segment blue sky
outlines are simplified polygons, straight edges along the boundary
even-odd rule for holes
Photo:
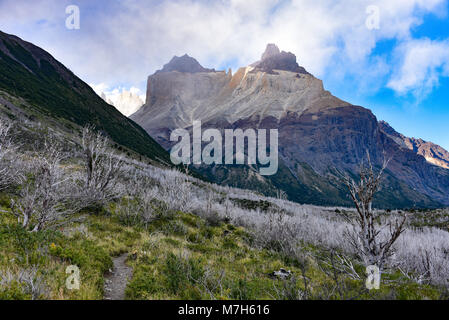
[[[439,77],[437,82],[430,91],[420,95],[415,94],[411,91],[398,92],[386,85],[371,92],[364,91],[356,93],[351,88],[331,79],[327,83],[326,88],[337,96],[345,100],[371,109],[380,120],[387,120],[397,131],[409,136],[419,138],[437,143],[449,151],[449,79],[447,74]],[[440,16],[429,14],[424,16],[422,23],[411,29],[411,39],[426,39],[443,42],[449,40],[449,20],[446,15]],[[395,39],[378,42],[371,56],[386,55],[393,61],[394,50],[399,43]],[[349,82],[354,82],[358,79],[350,79]],[[438,68],[442,68],[441,64]]]
[[[46,49],[85,81],[110,96],[130,87],[144,96],[147,77],[176,55],[188,53],[206,67],[236,69],[258,60],[267,43],[276,43],[281,49],[295,53],[299,63],[324,82],[325,88],[344,100],[371,109],[378,118],[388,122],[400,133],[437,143],[449,150],[449,136],[447,129],[449,122],[449,33],[448,0],[219,0],[215,1],[175,0],[169,1],[105,0],[0,0],[0,30],[17,35]],[[65,7],[71,4],[79,5],[81,22],[79,30],[67,30]],[[378,22],[378,28],[368,28],[367,21]],[[376,9],[373,15],[372,6]]]

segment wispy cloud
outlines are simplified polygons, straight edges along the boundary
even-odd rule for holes
[[[256,61],[268,42],[277,43],[281,49],[296,53],[300,64],[319,77],[334,73],[348,74],[361,79],[366,78],[366,69],[374,63],[378,67],[369,74],[374,79],[383,79],[389,74],[394,74],[388,86],[399,92],[414,90],[424,83],[425,88],[432,88],[438,76],[444,74],[431,66],[428,72],[416,73],[416,83],[407,83],[409,66],[405,60],[400,70],[396,70],[384,57],[371,56],[379,41],[394,38],[409,55],[415,52],[407,47],[414,43],[410,35],[411,28],[422,23],[423,16],[430,13],[439,14],[447,0],[347,0],[343,1],[325,0],[239,0],[205,1],[182,0],[166,1],[94,1],[82,0],[76,1],[81,10],[81,29],[68,31],[64,26],[65,13],[64,7],[74,1],[63,0],[59,1],[43,0],[32,1],[2,0],[0,4],[0,28],[11,32],[17,30],[24,36],[49,50],[79,75],[91,83],[107,83],[110,87],[119,82],[135,85],[144,83],[147,76],[157,70],[173,56],[188,53],[196,58],[207,67],[219,67],[229,61],[233,61],[232,69]],[[379,7],[380,30],[369,30],[366,26],[367,13],[366,9],[370,4]],[[37,32],[36,21],[46,20],[42,30]]]
[[[428,39],[421,39],[407,41],[399,47],[396,52],[398,68],[387,85],[400,94],[406,94],[410,92],[414,94],[416,98],[420,100],[424,98],[439,84],[439,80],[441,76],[449,76],[449,41],[432,41]]]

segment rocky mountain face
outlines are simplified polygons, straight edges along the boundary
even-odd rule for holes
[[[140,98],[138,94],[132,92],[127,90],[123,90],[114,100],[107,97],[103,91],[100,96],[104,101],[111,105],[112,105],[124,115],[128,116],[136,112],[145,102]]]
[[[389,124],[384,121],[380,121],[379,125],[382,131],[395,141],[398,145],[404,148],[411,150],[417,154],[422,156],[430,163],[443,168],[449,169],[449,152],[440,146],[433,143],[429,142],[419,139],[407,137],[395,131]]]
[[[421,154],[399,145],[392,135],[387,133],[370,110],[342,101],[324,89],[323,83],[297,64],[296,57],[291,53],[282,52],[274,45],[270,44],[258,62],[239,69],[236,73],[209,70],[204,71],[198,66],[192,68],[189,61],[188,66],[179,66],[179,58],[164,66],[165,72],[157,72],[148,78],[146,103],[131,117],[168,150],[173,144],[169,140],[171,131],[177,128],[191,128],[194,120],[201,120],[204,128],[279,129],[279,172],[273,176],[260,176],[254,168],[247,166],[200,166],[200,171],[210,179],[218,183],[254,189],[269,195],[274,195],[277,188],[285,190],[291,200],[324,205],[351,205],[350,201],[338,175],[343,171],[357,174],[361,160],[366,158],[367,150],[375,164],[379,165],[385,156],[392,158],[380,193],[375,202],[378,207],[431,207],[449,203],[449,170],[430,164]]]
[[[296,60],[296,56],[292,53],[283,51],[281,52],[277,46],[273,44],[268,44],[266,50],[262,56],[261,60],[251,65],[256,69],[250,72],[265,72],[271,74],[278,74],[273,70],[281,70],[293,72],[301,74],[309,74],[303,67],[299,66]]]
[[[126,116],[128,116],[136,112],[144,103],[142,99],[136,94],[132,92],[125,90],[119,95],[119,96],[113,105],[123,114]]]
[[[330,106],[349,105],[324,90],[322,81],[307,73],[302,73],[285,70],[276,70],[276,74],[263,71],[256,65],[269,66],[264,59],[252,66],[240,68],[233,76],[231,71],[186,72],[176,64],[167,64],[163,68],[171,72],[157,72],[148,78],[146,104],[130,117],[137,120],[148,132],[162,141],[167,140],[170,135],[160,133],[167,129],[190,127],[195,119],[204,122],[220,119],[232,123],[242,119],[257,117],[261,119],[273,117],[279,120],[284,117],[290,112],[300,114],[307,110],[319,110]],[[263,54],[272,62],[276,56],[280,65],[284,56],[280,54],[271,55]]]
[[[0,93],[4,92],[10,96],[23,99],[39,113],[60,121],[82,126],[89,123],[95,125],[97,129],[102,131],[118,144],[135,151],[152,159],[166,163],[170,162],[168,153],[149,136],[147,132],[134,122],[123,115],[116,109],[102,100],[89,85],[84,82],[63,65],[52,57],[49,53],[38,47],[15,36],[0,32]]]

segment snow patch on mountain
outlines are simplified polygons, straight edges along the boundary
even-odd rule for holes
[[[144,104],[145,98],[145,94],[142,94],[141,90],[135,87],[131,87],[130,89],[123,88],[121,87],[112,89],[104,83],[98,84],[90,84],[94,91],[106,102],[111,105],[112,105],[124,115],[129,116],[135,112]]]

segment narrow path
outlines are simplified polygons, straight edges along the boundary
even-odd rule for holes
[[[113,270],[105,276],[104,295],[104,300],[123,300],[125,297],[125,290],[128,282],[132,276],[132,268],[126,265],[125,261],[128,256],[127,253],[113,259]]]

